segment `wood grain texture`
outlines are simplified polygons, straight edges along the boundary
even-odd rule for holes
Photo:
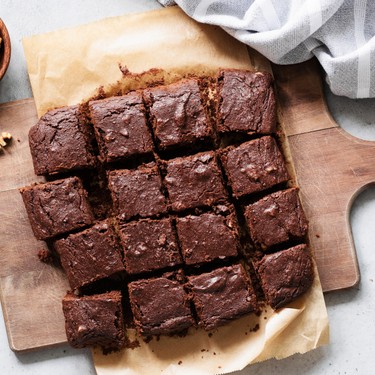
[[[276,82],[281,121],[287,135],[290,152],[295,170],[304,208],[309,221],[309,239],[315,253],[323,290],[330,291],[355,286],[359,281],[360,275],[349,222],[350,209],[353,201],[359,192],[369,184],[375,182],[375,166],[372,160],[375,156],[375,143],[358,139],[350,135],[340,128],[330,115],[324,99],[322,82],[319,65],[315,60],[291,66],[272,66]]]
[[[28,143],[28,132],[30,128],[38,119],[33,99],[27,99],[14,102],[2,104],[0,106],[0,127],[1,131],[6,131],[12,133],[12,140],[10,144],[0,152],[1,177],[0,180],[0,192],[21,187],[32,182],[42,181],[43,179],[35,176]]]
[[[44,242],[36,240],[32,232],[18,188],[43,179],[34,175],[28,143],[28,130],[38,120],[33,99],[29,99],[0,105],[0,128],[10,132],[13,137],[11,144],[0,153],[1,176],[0,183],[0,230],[1,234],[0,249],[0,294],[10,348],[15,351],[24,351],[34,348],[50,346],[66,342],[64,326],[64,320],[61,307],[61,299],[69,288],[66,278],[61,269],[40,262],[37,256],[39,250],[46,247]]]
[[[283,120],[284,129],[287,136],[309,132],[327,128],[338,127],[338,125],[331,117],[325,101],[321,76],[321,68],[317,61],[313,59],[307,62],[300,64],[284,66],[272,65],[272,69],[275,77],[278,94],[278,104],[280,112],[280,116]]]

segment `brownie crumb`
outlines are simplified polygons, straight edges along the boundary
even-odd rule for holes
[[[128,340],[125,346],[126,348],[134,350],[135,349],[139,347],[140,347],[140,343],[139,340],[136,339],[132,341],[130,340]]]
[[[48,264],[53,264],[53,257],[50,251],[46,249],[40,249],[37,254],[38,257],[41,262]]]
[[[257,332],[258,331],[260,327],[258,323],[254,326],[254,327],[249,330],[249,332]]]
[[[148,343],[152,341],[153,337],[153,336],[150,335],[148,336],[143,337],[143,341],[146,343]]]
[[[181,365],[182,363],[181,359],[178,363],[178,365]]]

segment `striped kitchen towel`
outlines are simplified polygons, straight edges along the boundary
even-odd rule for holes
[[[218,25],[236,38],[252,47],[277,64],[290,64],[302,62],[316,56],[326,73],[326,79],[331,89],[335,94],[356,98],[375,97],[375,0],[213,0],[158,0],[164,5],[178,5],[190,16],[199,22]]]

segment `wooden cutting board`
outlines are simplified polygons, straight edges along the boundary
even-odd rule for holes
[[[314,60],[298,65],[285,67],[273,66],[278,94],[280,117],[285,130],[301,191],[303,205],[310,223],[310,242],[315,253],[324,292],[355,286],[359,280],[359,272],[348,219],[351,204],[356,195],[367,185],[375,181],[375,143],[357,139],[344,132],[331,118],[324,101],[321,77],[318,65]],[[68,284],[61,270],[39,262],[36,253],[46,245],[33,237],[18,188],[39,180],[33,173],[27,138],[29,128],[38,120],[33,99],[19,101],[0,105],[0,128],[11,132],[14,138],[12,144],[0,154],[1,175],[0,184],[0,282],[1,300],[10,346],[14,351],[22,351],[54,345],[66,342],[61,305],[61,299],[68,288]]]

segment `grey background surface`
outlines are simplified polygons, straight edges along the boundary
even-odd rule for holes
[[[325,294],[331,326],[331,341],[330,345],[303,355],[296,355],[280,361],[271,360],[249,367],[238,373],[243,375],[258,374],[276,375],[285,374],[291,375],[304,374],[314,375],[335,374],[354,374],[369,375],[374,374],[375,297],[375,189],[370,187],[360,194],[354,203],[350,215],[351,224],[362,277],[360,284],[356,288]],[[22,37],[85,23],[106,17],[120,15],[132,12],[140,12],[160,7],[156,1],[148,0],[135,1],[127,0],[83,0],[79,1],[71,0],[60,1],[56,0],[0,0],[0,16],[6,24],[10,33],[12,42],[12,56],[10,66],[4,79],[0,83],[0,102],[5,102],[32,97],[21,41]],[[4,323],[0,313],[0,374],[74,375],[95,374],[89,350],[74,350],[66,346],[24,354],[15,354],[9,348]],[[327,102],[333,116],[346,131],[360,138],[371,140],[375,140],[375,100],[354,100],[335,96],[326,88]],[[152,364],[150,364],[150,374],[152,374]]]

